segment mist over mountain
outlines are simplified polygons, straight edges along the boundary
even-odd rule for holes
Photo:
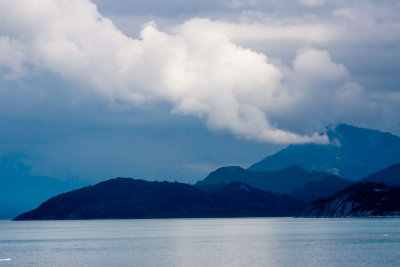
[[[233,166],[220,168],[211,173],[203,180],[198,182],[196,186],[211,190],[218,188],[218,184],[224,184],[235,181],[245,183],[263,190],[290,194],[295,198],[305,202],[311,202],[320,198],[325,198],[329,197],[353,184],[351,180],[356,181],[364,177],[363,182],[383,183],[387,185],[396,186],[400,185],[400,163],[386,168],[387,166],[400,161],[400,138],[391,134],[374,130],[359,128],[344,124],[329,128],[327,133],[331,141],[329,145],[306,144],[300,145],[291,145],[275,154],[267,157],[261,161],[253,165],[248,170]]]
[[[273,155],[269,156],[249,167],[250,171],[271,171],[281,169],[291,165],[297,165],[308,171],[317,171],[330,173],[353,180],[358,180],[368,175],[400,161],[400,138],[392,134],[364,128],[360,128],[344,124],[340,124],[335,127],[328,128],[327,134],[330,140],[330,145],[307,144],[299,145],[291,145]]]
[[[0,187],[2,191],[0,195],[0,219],[7,219],[15,217],[19,213],[29,210],[37,206],[44,201],[53,196],[68,191],[83,185],[69,180],[61,180],[50,177],[30,175],[30,167],[22,161],[20,155],[7,154],[0,158]]]

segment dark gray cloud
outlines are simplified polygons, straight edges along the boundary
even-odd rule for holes
[[[21,86],[16,88],[14,83],[2,81],[0,95],[0,114],[2,123],[0,135],[0,155],[14,153],[21,156],[15,162],[23,161],[29,168],[30,174],[68,179],[82,180],[91,182],[119,176],[164,180],[177,180],[194,182],[203,177],[209,172],[219,166],[227,164],[249,165],[266,154],[276,151],[283,146],[258,143],[233,136],[227,132],[213,132],[208,130],[199,118],[171,114],[169,104],[158,103],[137,108],[124,104],[109,106],[108,102],[100,97],[94,97],[90,94],[85,95],[53,75],[47,74],[21,80]]]

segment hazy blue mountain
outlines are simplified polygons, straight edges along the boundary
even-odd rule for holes
[[[369,129],[359,128],[344,124],[340,124],[333,128],[328,129],[327,133],[331,141],[329,145],[306,144],[300,145],[291,145],[275,154],[267,157],[250,167],[249,170],[254,171],[271,171],[281,169],[291,165],[297,165],[308,171],[318,171],[331,173],[343,177],[353,180],[358,180],[377,171],[396,163],[400,162],[400,137],[391,134]]]
[[[72,190],[75,187],[68,181],[64,181],[48,177],[30,175],[30,167],[23,162],[21,155],[11,154],[1,156],[0,161],[0,187],[2,191],[0,195],[0,219],[10,219],[23,212],[34,208],[51,196]]]
[[[295,190],[289,195],[304,202],[311,202],[316,200],[320,198],[325,198],[329,197],[333,195],[337,192],[346,188],[353,184],[355,182],[332,175],[326,177],[321,180],[309,182],[302,187]]]
[[[362,178],[362,182],[383,183],[387,185],[394,186],[400,186],[400,162],[389,167],[375,173],[363,179]]]
[[[328,198],[315,201],[302,210],[299,216],[306,217],[361,217],[384,216],[400,216],[400,187],[391,187],[383,184],[367,183],[358,183],[338,192],[333,196]]]
[[[9,177],[6,179],[0,178],[0,187],[3,191],[0,195],[0,219],[10,219],[23,212],[34,208],[50,197],[73,189],[72,185],[65,181],[61,181],[53,178],[33,176],[22,176],[18,177]]]
[[[211,190],[220,184],[226,184],[232,182],[239,182],[247,184],[253,187],[268,191],[283,193],[290,193],[294,190],[305,185],[306,183],[323,179],[324,177],[331,176],[330,174],[319,172],[307,172],[297,166],[292,166],[276,171],[257,172],[248,170],[235,166],[228,167],[222,167],[211,173],[203,180],[196,183],[197,187],[209,190]]]
[[[305,205],[286,195],[278,195],[260,190],[241,183],[231,183],[221,187],[217,191],[209,193],[204,192],[189,184],[162,182],[151,182],[126,178],[117,178],[102,182],[96,185],[83,188],[59,195],[50,199],[42,204],[36,209],[18,216],[14,220],[69,219],[94,219],[117,218],[151,218],[196,217],[238,217],[261,216],[293,216]]]

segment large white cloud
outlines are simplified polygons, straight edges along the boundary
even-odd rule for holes
[[[229,130],[237,135],[256,140],[282,143],[327,142],[327,136],[318,134],[300,135],[290,131],[290,127],[280,127],[290,116],[299,120],[318,120],[324,123],[328,120],[324,107],[328,106],[332,109],[340,102],[351,103],[364,94],[361,86],[349,80],[349,71],[341,64],[334,63],[328,51],[309,49],[299,51],[290,68],[275,64],[265,55],[237,45],[230,40],[239,38],[250,28],[243,24],[236,25],[203,19],[192,19],[168,32],[159,30],[153,22],[143,26],[138,39],[130,38],[117,29],[113,23],[98,12],[96,6],[87,0],[1,0],[0,5],[0,46],[2,52],[0,63],[10,69],[11,73],[25,73],[28,65],[36,70],[46,69],[61,75],[68,80],[84,84],[95,92],[112,100],[125,101],[138,104],[148,101],[168,101],[174,105],[173,112],[204,117],[210,127]],[[302,27],[294,26],[277,27],[258,26],[265,38],[295,38],[318,42],[330,41],[330,29],[320,25],[312,26],[306,25]],[[248,33],[250,39],[258,34],[254,31]],[[313,102],[320,97],[324,100],[318,103]],[[11,62],[9,56],[17,60]]]
[[[251,41],[255,41],[280,40],[281,42],[286,41],[299,41],[317,43],[326,43],[339,39],[341,34],[340,30],[333,26],[322,23],[313,23],[305,21],[272,21],[262,22],[253,21],[247,22],[231,23],[224,21],[196,20],[189,20],[181,25],[174,27],[178,33],[182,28],[193,27],[197,24],[200,24],[202,30],[213,31],[217,31],[223,33],[232,40],[240,42]]]
[[[293,62],[293,69],[300,75],[308,79],[315,81],[341,81],[349,75],[348,71],[344,65],[333,63],[330,54],[326,51],[321,51],[312,49],[308,49],[301,52],[297,56]]]

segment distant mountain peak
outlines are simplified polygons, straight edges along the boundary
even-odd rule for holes
[[[291,145],[273,155],[269,156],[249,167],[249,170],[256,171],[275,171],[293,165],[298,165],[306,171],[318,171],[330,173],[351,179],[356,180],[360,179],[370,174],[400,161],[400,137],[388,133],[375,130],[357,127],[346,124],[340,124],[328,127],[326,132],[330,140],[330,144],[326,145],[316,144],[301,144]]]
[[[281,193],[290,193],[295,189],[304,185],[309,182],[319,180],[331,174],[320,172],[307,172],[297,165],[292,165],[277,171],[256,172],[238,167],[222,167],[211,173],[204,179],[196,183],[197,187],[204,190],[215,190],[219,188],[224,184],[235,183],[240,183],[253,188],[257,188],[263,190]]]

